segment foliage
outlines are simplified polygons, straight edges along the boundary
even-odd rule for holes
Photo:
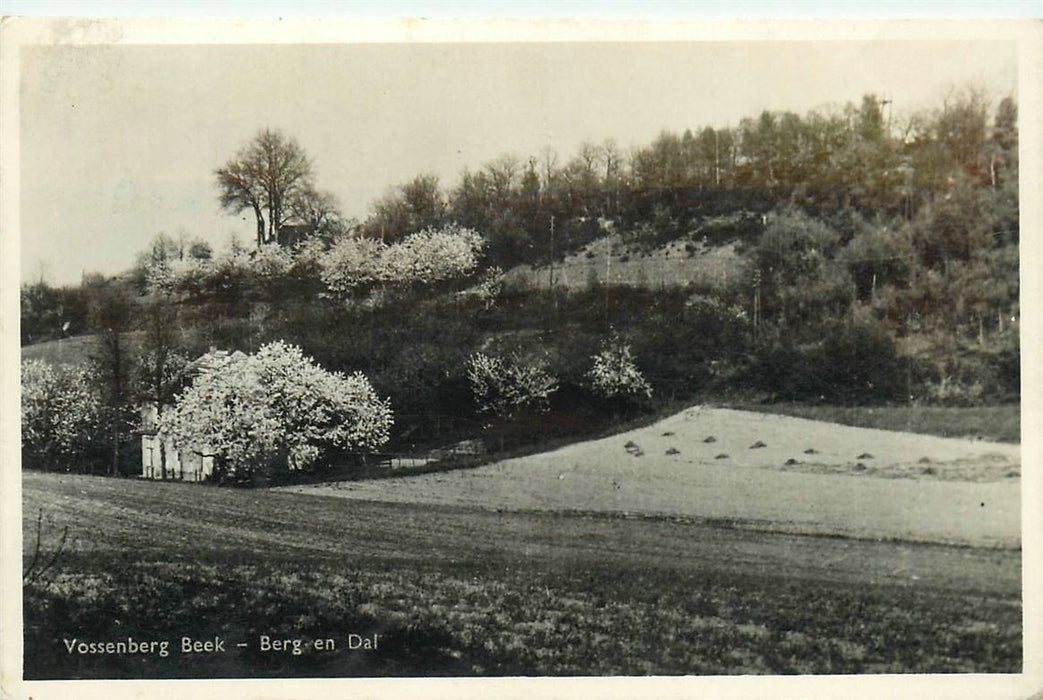
[[[93,326],[99,329],[100,340],[89,360],[93,371],[90,375],[94,381],[94,389],[100,401],[103,429],[110,439],[111,457],[108,473],[113,476],[117,475],[123,466],[121,456],[126,446],[131,442],[132,432],[136,424],[136,416],[132,370],[133,366],[134,349],[128,335],[135,321],[135,307],[125,286],[114,279],[89,285],[89,317]]]
[[[386,243],[398,242],[410,234],[429,228],[438,228],[444,225],[447,205],[445,197],[440,188],[438,176],[431,174],[423,174],[416,177],[411,181],[391,189],[373,204],[373,213],[363,225],[364,234]]]
[[[252,353],[268,341],[289,340],[330,370],[361,371],[400,410],[393,439],[405,445],[448,443],[477,433],[467,356],[545,356],[547,373],[562,382],[545,413],[527,417],[529,443],[567,425],[568,416],[602,411],[584,376],[600,343],[614,329],[626,338],[659,402],[684,401],[718,391],[844,403],[923,400],[941,403],[1016,401],[1020,393],[1017,103],[1005,97],[994,110],[980,93],[951,93],[937,111],[892,116],[886,102],[870,94],[855,104],[809,113],[765,112],[730,127],[664,133],[626,155],[613,142],[580,144],[574,154],[504,155],[467,171],[443,189],[436,177],[421,174],[375,203],[371,216],[358,226],[339,218],[334,201],[305,178],[288,204],[273,242],[264,203],[258,249],[212,251],[183,232],[155,236],[128,277],[57,290],[41,282],[22,287],[22,343],[110,328],[95,303],[106,291],[126,297],[125,330],[177,329],[162,345],[174,353],[216,345]],[[610,252],[603,262],[581,248],[606,236],[604,250],[627,241],[628,271],[661,254],[680,270],[675,287],[657,287],[640,274],[599,279],[594,263],[624,261]],[[589,290],[561,284],[538,290],[529,280],[564,257],[586,268]],[[717,285],[683,267],[704,263],[725,259]],[[152,362],[152,394],[172,392],[157,355]],[[111,356],[123,332],[104,332],[103,350]],[[142,388],[124,388],[123,395],[138,397]],[[545,266],[527,274],[525,264]]]
[[[844,404],[867,403],[908,399],[912,379],[920,380],[921,371],[915,370],[913,359],[899,357],[894,343],[885,325],[873,317],[867,308],[855,306],[843,320],[831,321],[817,327],[814,334],[820,336],[816,342],[794,343],[792,337],[783,337],[757,350],[750,377],[757,386],[774,394],[777,399],[823,401]]]
[[[387,442],[393,417],[388,403],[379,399],[365,376],[326,372],[294,346],[277,341],[263,346],[256,354],[240,358],[228,357],[223,363],[200,376],[178,398],[173,410],[160,416],[159,429],[181,449],[217,456],[230,477],[246,477],[284,457],[291,468],[301,468],[316,462],[331,449],[373,451]]]
[[[524,412],[542,412],[548,410],[550,397],[558,389],[558,382],[541,363],[527,363],[516,355],[505,358],[489,356],[479,352],[471,355],[467,362],[467,375],[476,404],[480,413],[506,419],[513,418]]]
[[[21,365],[21,442],[26,466],[53,468],[63,465],[67,469],[98,456],[100,446],[100,433],[102,421],[102,407],[91,372],[86,366],[70,367],[54,367],[42,360],[24,360]]]
[[[63,336],[67,322],[64,316],[60,290],[51,287],[41,280],[40,282],[22,285],[20,291],[21,344]]]
[[[617,336],[603,344],[601,351],[592,357],[592,365],[586,376],[589,385],[594,394],[605,399],[621,398],[629,399],[641,396],[651,398],[652,389],[635,363],[630,345],[625,343]]]

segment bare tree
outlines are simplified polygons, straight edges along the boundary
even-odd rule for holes
[[[344,226],[336,197],[330,192],[316,190],[312,185],[308,184],[292,200],[289,205],[291,217],[300,223],[306,230],[309,236],[319,236],[327,239],[337,234]]]
[[[504,154],[486,164],[485,169],[495,198],[498,205],[505,205],[509,198],[516,181],[517,176],[521,168],[518,158],[511,154]]]
[[[293,217],[293,200],[307,191],[313,191],[311,161],[297,142],[276,130],[264,129],[221,168],[215,171],[220,192],[219,197],[222,208],[237,214],[250,209],[256,217],[258,246],[277,241],[279,229]]]

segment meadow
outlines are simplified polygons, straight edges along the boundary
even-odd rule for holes
[[[509,511],[482,507],[353,500],[316,495],[28,472],[22,477],[26,565],[32,560],[38,516],[43,555],[54,553],[65,531],[67,540],[53,567],[24,589],[25,678],[148,678],[326,676],[757,674],[1018,672],[1021,668],[1021,549],[954,546],[748,530],[725,521],[597,513]],[[69,654],[63,639],[102,640],[169,640],[171,655],[119,656]],[[291,654],[260,650],[259,638],[334,639],[338,649]],[[198,639],[224,638],[226,653],[181,654],[176,646],[183,635]],[[348,634],[381,636],[376,650],[347,650]]]

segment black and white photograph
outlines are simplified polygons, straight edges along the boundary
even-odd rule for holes
[[[1040,686],[1038,589],[1039,447],[1029,339],[1039,337],[1033,251],[1039,248],[1039,25],[1024,21],[735,23],[169,19],[9,23],[3,57],[4,697],[76,697],[83,681],[137,681],[103,686],[134,697],[161,681],[246,681],[230,686],[186,684],[186,696],[296,697],[319,678],[351,681],[344,693],[410,694],[425,697],[717,697],[787,697],[833,689],[833,697],[1030,697]]]

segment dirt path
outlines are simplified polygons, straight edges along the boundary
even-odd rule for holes
[[[796,418],[722,409],[692,408],[646,428],[545,453],[466,470],[362,482],[349,482],[288,488],[292,490],[379,501],[470,505],[490,508],[640,513],[736,520],[774,530],[842,534],[861,537],[1009,547],[1020,545],[1020,446],[850,427]]]

